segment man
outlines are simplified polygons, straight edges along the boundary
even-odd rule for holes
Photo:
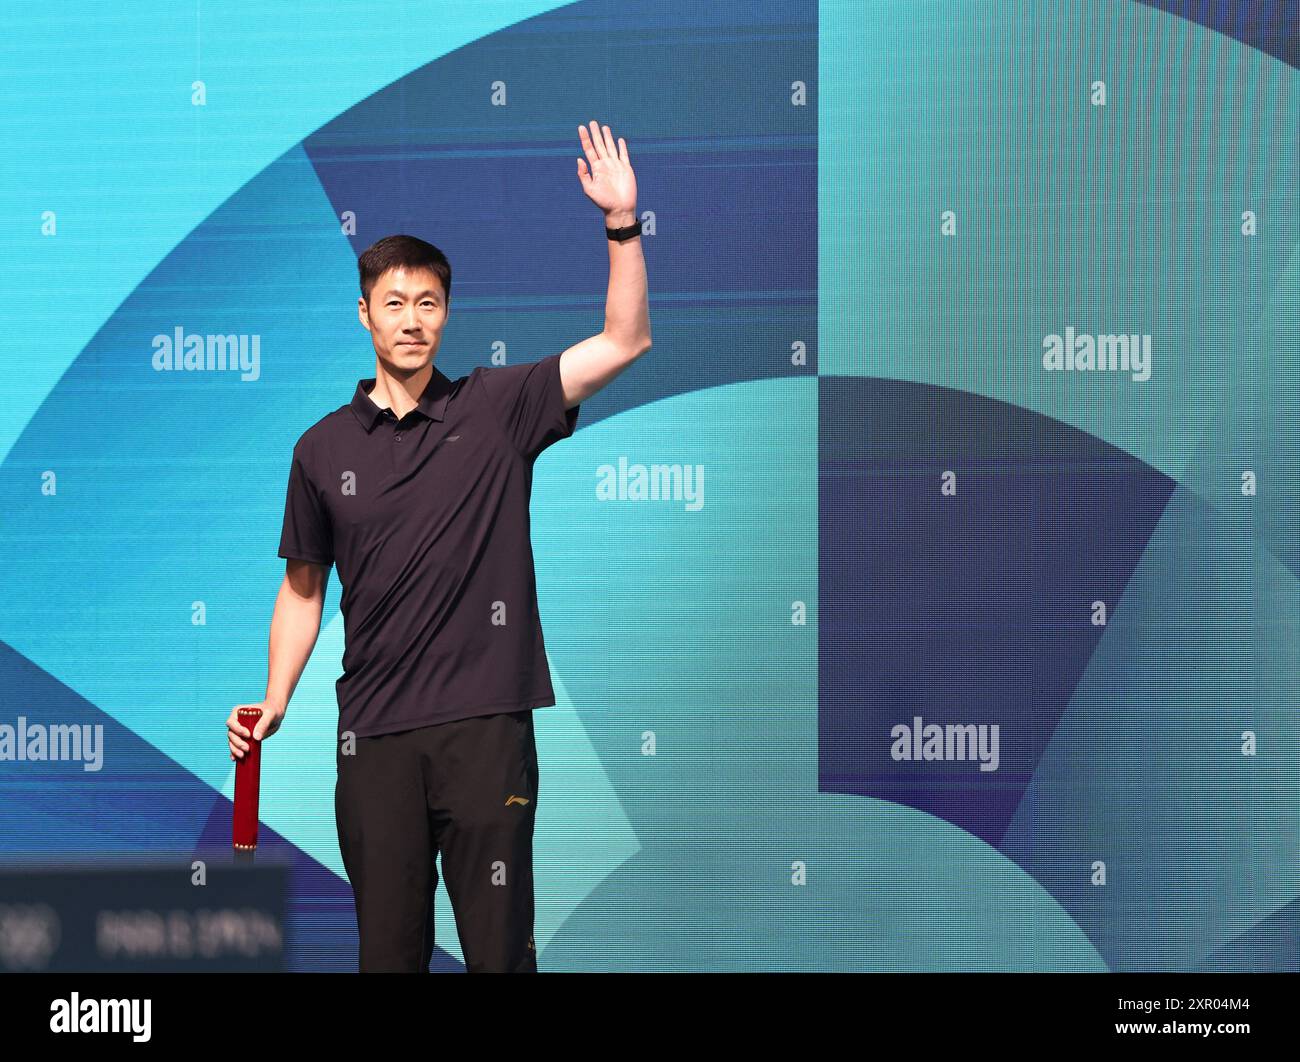
[[[340,719],[335,808],[341,854],[355,897],[362,971],[427,971],[434,944],[435,857],[440,854],[467,970],[536,972],[532,854],[538,775],[531,710],[555,704],[538,614],[528,510],[534,460],[550,445],[572,434],[581,404],[651,347],[646,277],[635,207],[635,180],[625,143],[594,122],[578,128],[585,160],[576,160],[583,191],[605,213],[610,267],[604,330],[560,353],[526,364],[480,367],[452,382],[433,365],[449,313],[451,266],[436,247],[407,235],[382,238],[360,256],[359,318],[375,346],[376,376],[359,382],[350,402],[311,425],[294,446],[279,554],[288,562],[271,623],[269,678],[260,720],[251,736],[233,709],[226,725],[232,758],[243,757],[250,741],[275,734],[318,635],[329,567],[338,567],[345,624],[344,672],[336,682]]]

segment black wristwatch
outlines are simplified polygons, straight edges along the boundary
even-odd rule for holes
[[[606,227],[606,234],[609,239],[619,242],[623,242],[641,234],[641,223],[638,221],[621,228],[613,229]]]

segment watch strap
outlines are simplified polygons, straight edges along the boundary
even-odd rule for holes
[[[608,238],[618,242],[622,242],[640,235],[641,233],[641,223],[638,221],[626,226],[619,228],[612,228],[606,227],[606,233]]]

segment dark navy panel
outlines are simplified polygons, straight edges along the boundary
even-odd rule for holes
[[[1273,56],[1294,67],[1300,68],[1300,4],[1293,0],[1140,0],[1148,5],[1197,23]]]
[[[0,758],[0,836],[4,862],[37,866],[91,851],[104,859],[191,850],[210,811],[214,791],[145,740],[63,684],[6,643],[0,641],[0,723],[12,728],[85,727],[103,727],[98,769],[86,770],[87,761]],[[224,742],[221,717],[213,730],[215,743]]]
[[[815,373],[817,290],[817,4],[628,4],[610,1],[568,5],[466,45],[377,92],[306,138],[303,146],[336,213],[355,212],[358,232],[349,238],[357,255],[382,236],[403,231],[430,241],[446,253],[452,266],[451,314],[439,357],[458,366],[486,363],[495,342],[506,342],[510,361],[536,360],[601,330],[608,276],[608,256],[601,213],[584,195],[577,175],[578,125],[594,118],[626,140],[637,176],[639,212],[653,211],[655,234],[643,237],[656,348],[690,355],[690,373],[645,361],[583,408],[587,427],[609,414],[683,391],[789,373],[791,342],[805,343],[810,363],[798,373]],[[591,70],[592,54],[606,54],[611,38],[619,41],[628,61]],[[791,84],[801,79],[807,86],[803,105],[791,102]],[[492,82],[505,86],[506,106],[491,105]]]
[[[1103,599],[1111,616],[1174,486],[1171,480],[1124,452],[1062,423],[999,401],[939,387],[894,380],[824,377],[820,382],[820,511],[819,784],[822,791],[865,794],[909,805],[951,821],[996,847],[1104,629],[1090,623],[1091,603]],[[927,724],[984,726],[988,752],[997,725],[997,768],[981,771],[979,758],[894,759],[892,728]],[[945,469],[957,473],[957,495],[941,495],[940,478]]]

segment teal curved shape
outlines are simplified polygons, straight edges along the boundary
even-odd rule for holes
[[[802,379],[743,382],[674,396],[601,420],[548,452],[538,464],[533,507],[540,598],[552,660],[637,840],[639,851],[614,867],[553,932],[541,959],[560,969],[841,970],[1046,969],[1101,970],[1107,967],[1080,928],[1041,885],[1000,852],[952,825],[905,806],[817,791],[817,380]],[[693,469],[704,482],[698,509],[684,492],[657,500],[602,494],[621,464]],[[539,815],[572,816],[569,809],[546,810],[548,771],[568,769],[542,760]],[[568,837],[576,861],[588,845],[608,851],[607,833]],[[535,715],[542,734],[551,726],[545,708]]]
[[[197,6],[142,0],[113,8],[112,17],[87,16],[83,3],[5,4],[0,22],[6,38],[24,44],[5,57],[5,92],[0,95],[0,138],[21,147],[21,162],[4,167],[0,182],[0,211],[27,222],[11,226],[0,251],[5,276],[21,277],[25,310],[7,325],[8,349],[25,367],[8,388],[0,412],[0,462],[62,375],[133,290],[213,212],[314,130],[372,93],[442,55],[515,23],[569,3],[538,0],[438,4],[436,21],[421,32],[367,32],[364,25],[328,18],[292,18],[293,48],[268,47],[266,5],[244,0]]]
[[[1096,0],[1067,5],[948,3],[919,6],[895,0],[869,5],[830,0],[821,5],[822,114],[819,143],[820,372],[911,379],[987,395],[1063,420],[1136,456],[1177,481],[1190,474],[1201,439],[1213,436],[1226,411],[1251,411],[1263,387],[1282,386],[1293,413],[1295,289],[1285,278],[1299,233],[1300,154],[1292,150],[1300,123],[1300,71],[1231,38],[1142,4]],[[1092,335],[1151,335],[1151,377],[1141,383],[1118,372],[1050,372],[1042,369],[1043,338],[1069,329]],[[1273,293],[1292,300],[1287,329],[1257,329]],[[1090,102],[1098,80],[1106,82],[1105,107]],[[1253,213],[1258,235],[1243,235],[1244,211]],[[947,210],[956,234],[942,234]]]
[[[233,705],[260,698],[266,683],[266,629],[285,564],[266,545],[265,528],[278,528],[283,512],[287,457],[304,426],[283,412],[290,408],[328,410],[344,403],[357,384],[355,352],[338,338],[355,328],[355,259],[305,154],[296,148],[263,172],[209,218],[141,284],[63,375],[54,400],[43,403],[0,464],[0,486],[9,502],[0,515],[0,553],[13,559],[7,574],[18,592],[0,595],[0,638],[217,790],[230,769],[223,724]],[[256,360],[253,381],[229,370],[161,373],[154,368],[151,336],[172,336],[178,328],[186,335],[244,335],[248,345],[284,345],[284,355]],[[249,260],[243,234],[248,226],[280,224],[288,201],[300,222],[281,242],[277,261]],[[337,314],[309,312],[300,274],[310,262],[312,295],[338,307]],[[338,586],[332,584],[325,608],[338,608]],[[32,548],[40,542],[58,542],[58,549]],[[203,297],[217,287],[223,299]]]

